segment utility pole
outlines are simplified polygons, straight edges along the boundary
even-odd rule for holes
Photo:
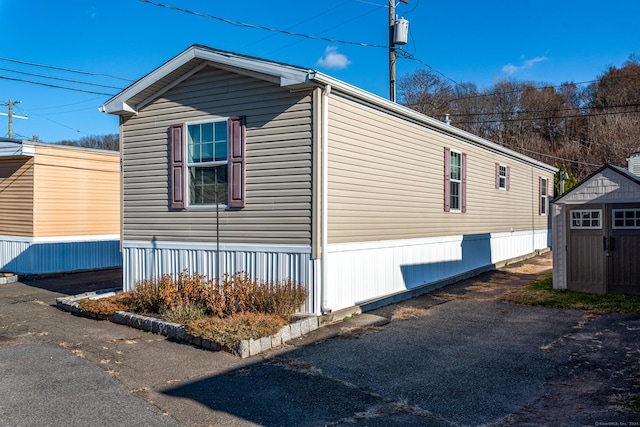
[[[395,0],[389,0],[389,71],[390,93],[390,100],[394,103],[396,100],[396,64],[395,41],[394,33],[395,35]],[[408,4],[409,0],[399,0],[403,3]]]
[[[20,101],[14,101],[10,99],[4,104],[0,104],[3,106],[8,106],[8,113],[0,113],[0,115],[4,115],[8,116],[8,138],[13,140],[13,117],[28,120],[28,116],[19,116],[13,114],[13,106],[22,102]]]

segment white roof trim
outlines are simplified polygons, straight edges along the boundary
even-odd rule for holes
[[[228,52],[217,51],[195,44],[106,102],[99,111],[114,114],[137,114],[137,110],[193,74],[193,70],[135,105],[128,103],[131,99],[172,72],[194,59],[201,59],[211,63],[275,77],[283,87],[315,82],[324,86],[331,85],[334,89],[407,118],[426,125],[443,133],[461,138],[466,141],[550,172],[555,173],[558,169],[495,143],[432,118],[406,107],[316,71],[251,57],[243,56]]]
[[[0,141],[0,157],[16,157],[20,156],[33,157],[35,154],[35,148],[33,144],[29,144],[24,142]]]
[[[131,113],[136,114],[140,107],[150,102],[153,97],[165,92],[178,83],[174,82],[170,85],[137,105],[129,104],[130,99],[150,86],[156,83],[172,72],[194,59],[202,59],[210,62],[253,71],[259,73],[277,77],[280,82],[280,86],[287,86],[309,82],[309,71],[294,67],[253,58],[245,57],[230,53],[212,51],[198,46],[192,46],[177,56],[139,80],[105,103],[99,110],[111,114]]]
[[[445,133],[454,135],[477,144],[492,151],[497,152],[533,165],[551,172],[556,173],[558,169],[548,164],[544,163],[473,134],[430,117],[397,103],[391,101],[321,73],[313,71],[311,75],[312,80],[325,85],[331,85],[334,91],[339,90],[363,100],[379,106],[383,108],[397,113],[400,115],[431,126]]]

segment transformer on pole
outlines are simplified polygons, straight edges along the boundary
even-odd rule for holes
[[[390,100],[395,103],[396,99],[396,63],[395,44],[402,45],[407,44],[408,34],[408,29],[409,21],[403,18],[399,19],[398,20],[395,14],[395,0],[389,0],[389,71],[390,93]],[[408,4],[409,0],[399,0],[403,3]]]

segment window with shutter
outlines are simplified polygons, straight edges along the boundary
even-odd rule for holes
[[[171,144],[171,208],[182,209],[186,207],[222,207],[241,208],[245,206],[245,117],[231,117],[233,118],[210,121],[192,122],[171,126],[170,130]]]
[[[184,159],[184,124],[170,126],[170,151],[171,155],[170,174],[170,204],[172,209],[184,209],[185,207]]]

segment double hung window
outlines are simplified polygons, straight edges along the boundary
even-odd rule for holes
[[[540,197],[539,202],[539,215],[547,215],[548,205],[548,182],[547,178],[540,177],[539,180],[540,186],[539,193]]]
[[[169,130],[170,144],[170,205],[172,209],[184,209],[188,207],[218,207],[245,208],[245,117],[231,117],[229,118],[179,124],[171,126]]]
[[[189,206],[210,205],[226,205],[228,201],[228,122],[220,121],[201,123],[187,123],[187,157],[188,179],[188,202]]]
[[[445,147],[444,166],[444,208],[445,212],[466,212],[466,154],[462,152],[452,150],[448,147]]]
[[[450,157],[450,208],[455,211],[461,209],[461,205],[462,169],[462,153],[452,151]]]
[[[495,175],[496,179],[495,188],[501,190],[510,190],[510,167],[502,164],[496,163],[495,166],[496,170],[495,171]]]

